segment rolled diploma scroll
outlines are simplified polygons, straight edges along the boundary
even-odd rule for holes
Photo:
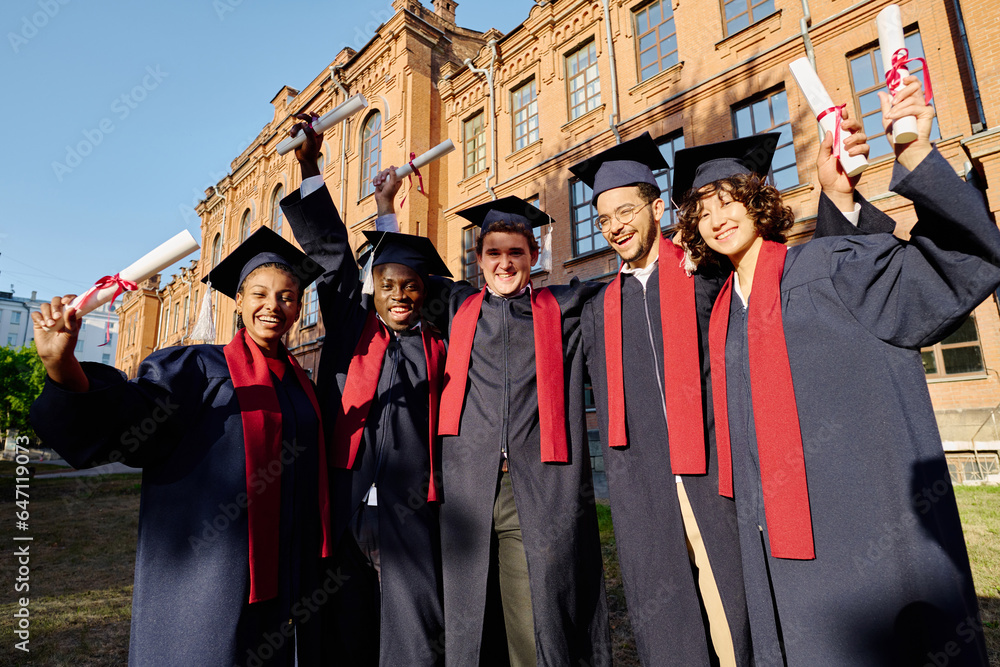
[[[834,103],[820,80],[808,59],[804,57],[790,63],[789,67],[794,78],[806,99],[814,116],[818,116],[827,110],[834,107]],[[838,159],[845,172],[851,177],[857,176],[868,167],[868,160],[862,155],[850,156],[844,146],[844,142],[850,133],[841,130],[840,137],[840,153]],[[836,114],[832,112],[824,115],[819,122],[824,131],[828,133],[832,132],[836,135]]]
[[[412,160],[412,164],[418,169],[440,158],[456,149],[452,139],[448,139]],[[408,163],[395,170],[397,178],[401,179],[411,175],[414,171]]]
[[[187,256],[200,247],[189,231],[185,229],[118,273],[122,280],[138,283],[147,279]],[[71,306],[77,309],[80,316],[85,315],[111,300],[117,290],[117,284],[87,293],[85,292],[72,301]]]
[[[329,129],[369,106],[366,98],[360,93],[355,95],[322,116],[313,123],[313,129],[318,133]],[[305,142],[305,134],[301,132],[294,137],[289,137],[278,143],[276,150],[279,155],[285,155]]]
[[[887,6],[877,15],[876,20],[883,67],[883,71],[887,74],[892,70],[892,57],[897,51],[905,46],[901,13],[898,5],[893,4]],[[907,116],[894,121],[892,125],[893,142],[898,143],[908,143],[914,141],[917,137],[917,127],[916,118],[912,116]],[[901,79],[909,75],[909,71],[904,67],[898,67],[898,71]],[[896,90],[889,89],[890,94],[895,94]]]

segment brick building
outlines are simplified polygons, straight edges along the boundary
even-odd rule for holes
[[[537,1],[522,23],[507,33],[468,31],[455,25],[456,2],[435,0],[432,12],[415,0],[395,0],[395,13],[358,52],[346,48],[300,92],[284,86],[273,99],[274,119],[233,163],[230,174],[209,190],[199,206],[206,254],[193,271],[199,278],[253,229],[265,223],[291,237],[274,203],[299,183],[292,159],[278,157],[273,149],[291,123],[288,114],[304,109],[322,112],[359,91],[370,101],[369,109],[327,134],[323,173],[357,245],[374,220],[375,205],[366,181],[383,166],[397,164],[450,136],[460,149],[424,170],[429,196],[413,194],[399,214],[402,230],[431,237],[456,275],[479,282],[474,253],[475,233],[456,211],[507,194],[535,201],[559,223],[538,232],[551,250],[551,267],[540,262],[534,280],[541,285],[572,279],[607,279],[618,267],[617,257],[594,227],[588,187],[572,179],[567,167],[619,141],[650,131],[669,162],[679,148],[766,131],[782,132],[772,176],[798,217],[791,242],[804,242],[813,230],[819,193],[813,165],[819,130],[787,67],[791,61],[809,55],[832,97],[863,118],[872,148],[871,165],[859,185],[863,195],[898,221],[901,236],[916,219],[911,205],[887,191],[892,164],[889,144],[882,134],[877,99],[883,76],[874,19],[887,1],[789,0],[573,0]],[[998,37],[986,0],[948,0],[938,3],[912,0],[900,3],[911,55],[925,56],[934,81],[938,147],[959,173],[975,175],[994,215],[1000,207],[1000,129],[1000,93]],[[1000,475],[994,424],[1000,384],[1000,317],[995,299],[990,299],[948,340],[923,352],[926,371],[943,438],[958,479]],[[291,333],[289,343],[308,367],[315,367],[323,329],[309,295],[301,329]],[[217,295],[218,343],[232,335],[232,301]],[[181,289],[172,283],[170,303],[176,308]],[[668,199],[669,169],[661,178]]]

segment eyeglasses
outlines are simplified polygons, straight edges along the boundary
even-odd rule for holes
[[[631,223],[634,219],[638,211],[653,203],[648,202],[639,207],[634,204],[625,204],[616,209],[613,215],[616,220],[623,225]],[[607,216],[600,216],[595,221],[595,226],[600,233],[606,231],[610,228],[611,222],[611,217]]]

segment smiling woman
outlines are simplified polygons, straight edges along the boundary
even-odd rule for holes
[[[254,269],[241,284],[236,296],[237,328],[246,328],[248,334],[267,356],[277,356],[281,337],[288,332],[300,315],[302,291],[298,279],[290,273],[287,265],[275,262],[269,262]],[[249,322],[242,316],[245,312],[249,317]]]
[[[212,286],[235,300],[244,321],[229,345],[191,345],[155,351],[141,365],[136,378],[129,381],[113,367],[79,363],[73,354],[81,324],[67,297],[57,298],[33,315],[36,345],[49,377],[30,414],[38,435],[78,469],[116,460],[143,470],[129,664],[160,664],[163,654],[181,664],[290,664],[296,654],[303,664],[321,664],[322,613],[292,614],[293,605],[332,585],[323,559],[332,555],[329,490],[322,422],[313,384],[280,340],[300,315],[302,289],[320,273],[320,267],[268,228],[261,228],[209,273]]]
[[[907,77],[905,91],[881,98],[884,123],[909,115],[918,118],[919,138],[898,145],[890,189],[914,202],[918,220],[905,243],[889,233],[823,237],[788,249],[782,242],[793,219],[776,189],[764,182],[776,141],[766,135],[681,150],[675,156],[675,192],[686,192],[679,216],[684,243],[703,261],[716,257],[734,270],[714,303],[708,337],[719,473],[718,493],[734,500],[753,654],[757,664],[923,664],[928,656],[948,655],[961,665],[986,665],[985,648],[965,543],[919,351],[944,339],[1000,284],[1000,235],[980,196],[929,143],[934,115],[915,77]],[[833,158],[833,133],[828,133],[819,150],[818,173],[834,193],[850,193],[855,184]],[[855,194],[855,212],[872,206]],[[956,654],[956,634],[965,644]]]

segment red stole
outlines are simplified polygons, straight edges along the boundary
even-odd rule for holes
[[[569,462],[565,409],[564,359],[562,345],[562,323],[560,305],[547,287],[530,292],[532,312],[540,438],[541,462]],[[458,435],[465,398],[471,352],[483,300],[486,292],[486,288],[465,300],[454,317],[451,326],[450,345],[445,372],[445,384],[441,399],[440,435]]]
[[[334,445],[334,466],[345,469],[353,468],[360,445],[365,425],[377,388],[385,355],[390,339],[389,331],[379,320],[375,311],[370,309],[364,328],[354,351],[348,372],[333,435]],[[439,398],[444,370],[445,346],[443,339],[425,328],[421,333],[429,382],[429,442],[430,474],[427,501],[438,501],[438,494],[435,478],[435,447]]]
[[[282,415],[267,361],[257,344],[246,339],[246,329],[241,329],[223,349],[241,412],[246,462],[247,507],[249,535],[250,603],[258,602],[277,597],[279,530],[281,494],[279,474],[267,485],[254,485],[257,475],[275,461],[281,462]],[[292,355],[282,346],[281,351],[285,354],[314,410],[318,421],[319,468],[318,473],[319,491],[318,495],[322,535],[321,557],[332,557],[329,489],[321,412],[311,381]]]
[[[707,468],[697,321],[694,280],[686,275],[682,267],[684,249],[660,236],[658,249],[659,305],[663,341],[664,383],[671,465],[673,474],[706,474]],[[612,447],[627,447],[626,419],[622,356],[621,279],[620,273],[615,282],[606,289],[604,300],[604,325],[609,427],[608,444]]]
[[[774,557],[806,560],[815,558],[810,510],[802,441],[782,319],[780,285],[787,248],[781,243],[764,241],[759,254],[754,274],[752,301],[749,305],[747,327],[751,392],[760,463],[760,473],[771,552]],[[732,457],[728,415],[725,350],[732,296],[732,281],[737,278],[735,272],[722,288],[713,310],[710,326],[710,348],[719,468],[720,495],[733,497]]]

